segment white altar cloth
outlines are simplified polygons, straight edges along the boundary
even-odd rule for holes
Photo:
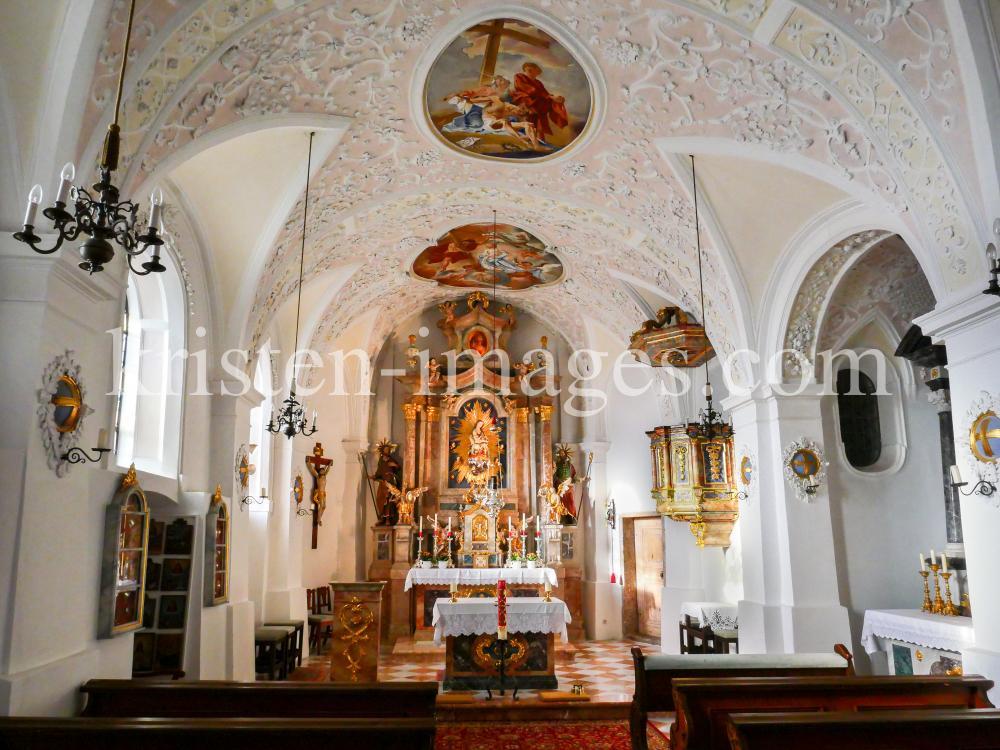
[[[687,615],[697,620],[701,626],[709,625],[714,630],[738,630],[738,605],[722,602],[682,602],[681,609],[681,617]]]
[[[868,654],[880,650],[877,637],[915,644],[929,648],[959,652],[975,644],[973,621],[971,617],[954,617],[929,613],[914,609],[908,610],[866,610],[861,640]]]
[[[484,584],[496,584],[498,580],[503,579],[508,583],[525,584],[543,584],[547,582],[554,587],[559,586],[555,570],[547,567],[530,569],[526,568],[424,568],[414,567],[409,571],[405,581],[404,590],[408,590],[414,585],[437,585],[454,583],[471,585]]]
[[[438,644],[447,636],[496,633],[498,628],[497,598],[462,598],[455,603],[439,598],[435,603],[433,612],[434,640]],[[566,604],[558,599],[548,602],[536,597],[507,597],[507,630],[513,633],[524,632],[559,633],[565,642],[569,640],[566,625],[573,620]]]

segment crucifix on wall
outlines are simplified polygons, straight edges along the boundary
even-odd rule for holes
[[[497,19],[487,24],[478,24],[467,31],[472,32],[478,32],[488,36],[483,58],[480,79],[480,87],[489,84],[494,78],[499,50],[503,36],[521,41],[527,44],[547,49],[550,45],[549,41],[509,28],[504,27],[508,19]]]
[[[332,466],[332,460],[323,456],[323,451],[321,443],[317,442],[313,450],[313,455],[306,458],[307,466],[315,481],[315,486],[311,498],[314,505],[312,512],[312,549],[317,549],[318,543],[318,526],[322,524],[322,518],[326,505],[326,492],[325,488],[327,476]]]

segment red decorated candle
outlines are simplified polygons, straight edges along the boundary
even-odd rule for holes
[[[506,580],[499,579],[497,585],[498,629],[498,640],[507,640],[506,595]]]

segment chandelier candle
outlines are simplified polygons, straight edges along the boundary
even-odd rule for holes
[[[497,598],[498,620],[498,640],[507,640],[506,595],[506,582],[503,578],[497,581]]]

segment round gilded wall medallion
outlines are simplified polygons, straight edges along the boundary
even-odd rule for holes
[[[978,415],[973,422],[970,432],[970,447],[973,454],[980,462],[995,463],[1000,457],[1000,418],[991,410]]]
[[[77,382],[68,375],[63,375],[56,383],[56,391],[51,397],[50,402],[56,406],[51,417],[59,433],[73,432],[79,424],[82,413],[83,400],[81,390]]]
[[[573,144],[589,128],[593,107],[593,90],[584,68],[572,53],[550,33],[528,21],[511,18],[493,18],[474,24],[461,33],[444,48],[430,68],[424,86],[424,107],[432,132],[452,149],[468,154],[491,159],[533,161],[552,157]]]
[[[791,469],[797,477],[804,479],[818,473],[820,466],[820,462],[817,456],[813,451],[806,449],[800,449],[794,453],[789,464]]]
[[[741,462],[740,469],[740,475],[742,483],[747,486],[751,484],[753,477],[754,468],[752,459],[748,456],[744,456]]]

